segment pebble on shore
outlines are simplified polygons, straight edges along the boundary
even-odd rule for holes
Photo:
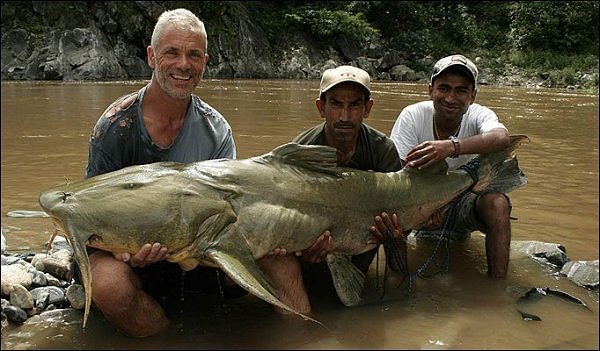
[[[65,237],[56,236],[48,253],[26,254],[6,254],[6,243],[4,235],[2,235],[2,254],[1,258],[2,272],[1,279],[2,331],[11,322],[17,324],[22,324],[29,318],[51,310],[72,308],[78,310],[83,309],[85,302],[85,293],[82,285],[74,283],[71,272],[71,265],[73,258],[73,252]]]

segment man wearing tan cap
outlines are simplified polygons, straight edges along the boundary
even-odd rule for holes
[[[401,169],[401,164],[393,142],[386,135],[363,122],[368,117],[375,100],[371,99],[370,82],[370,75],[365,71],[354,66],[343,65],[332,69],[328,69],[323,73],[316,105],[320,115],[325,121],[299,134],[292,141],[302,144],[325,145],[335,147],[338,151],[338,165],[364,170],[380,172],[393,172]],[[356,266],[366,273],[373,258],[376,250],[356,256],[352,259]]]
[[[408,106],[403,109],[392,129],[390,138],[394,141],[403,164],[420,169],[428,167],[441,160],[445,160],[451,170],[465,164],[476,155],[501,150],[508,147],[510,139],[507,129],[492,110],[476,103],[478,69],[474,63],[463,55],[456,54],[440,59],[434,66],[430,83],[428,87],[430,100],[419,102]],[[440,214],[438,222],[432,225],[432,231],[417,233],[417,237],[422,234],[428,234],[438,238],[443,235],[452,240],[461,241],[466,239],[472,231],[478,230],[486,234],[485,244],[487,259],[487,269],[490,276],[503,278],[507,274],[511,236],[510,221],[511,205],[507,195],[499,193],[480,195],[468,193],[454,206],[449,206]],[[444,219],[452,209],[457,210],[448,217],[449,221],[444,228]]]
[[[381,132],[363,123],[364,119],[368,117],[374,102],[370,90],[370,76],[366,71],[352,66],[340,66],[324,71],[320,85],[319,96],[316,100],[316,106],[320,115],[325,121],[299,134],[292,141],[303,144],[334,146],[338,151],[338,164],[352,168],[382,172],[398,171],[402,168],[394,143]],[[308,274],[312,277],[311,282],[322,283],[324,277],[331,277],[328,267],[324,264],[305,264],[323,262],[331,248],[330,241],[332,233],[325,231],[309,249],[288,255],[285,248],[279,248],[273,251],[271,258],[263,258],[259,263],[262,270],[266,272],[273,281],[275,288],[286,303],[301,312],[309,313],[311,309],[302,274]],[[375,217],[375,224],[370,227],[365,223],[365,229],[369,228],[373,234],[372,242],[383,243],[384,239],[382,232],[389,228],[394,238],[394,253],[389,251],[389,245],[385,245],[386,257],[391,268],[401,274],[408,272],[406,258],[406,244],[396,215],[383,214]],[[377,251],[377,248],[351,258],[352,262],[365,275]],[[294,256],[301,256],[299,260]]]
[[[302,144],[323,145],[334,147],[338,150],[338,164],[348,167],[379,172],[391,172],[401,169],[401,164],[396,151],[394,143],[383,133],[362,122],[368,117],[375,100],[371,99],[370,75],[361,68],[345,65],[325,70],[320,83],[319,95],[315,102],[321,118],[325,121],[299,134],[292,141]],[[377,250],[353,257],[353,262],[365,274]],[[324,259],[327,252],[326,247],[323,243],[318,242],[314,245],[321,248],[320,255],[315,254],[318,250],[312,250],[307,253],[311,256],[304,260],[311,262],[319,262]],[[393,225],[395,231],[400,230],[396,216],[390,217],[385,213],[375,218],[380,225],[384,222]],[[330,239],[330,234],[327,230],[323,236],[326,240]],[[373,226],[371,230],[382,238]],[[392,263],[392,268],[399,269],[396,265]]]

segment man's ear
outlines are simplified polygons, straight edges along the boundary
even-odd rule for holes
[[[149,66],[153,71],[155,67],[155,56],[154,51],[151,45],[147,46],[147,61]]]
[[[371,110],[374,103],[374,101],[373,99],[369,99],[366,103],[365,108],[365,115],[364,113],[363,119],[369,118],[368,117],[369,115]]]
[[[476,98],[477,93],[477,89],[473,89],[472,95],[471,98],[470,104],[474,103],[474,102]]]
[[[317,98],[315,103],[321,117],[324,118],[325,118],[325,110],[324,112],[325,106],[325,102],[319,98]]]

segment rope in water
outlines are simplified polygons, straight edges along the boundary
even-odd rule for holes
[[[449,228],[450,219],[456,217],[457,205],[458,201],[461,197],[460,195],[450,203],[447,215],[439,235],[437,239],[437,243],[429,257],[425,261],[416,271],[411,272],[405,264],[405,258],[403,259],[403,254],[400,250],[389,227],[386,228],[384,248],[386,253],[387,264],[385,266],[382,288],[382,293],[381,298],[384,298],[386,284],[390,263],[396,263],[401,273],[404,273],[404,277],[400,283],[401,284],[408,278],[409,286],[408,290],[411,291],[414,281],[417,277],[428,278],[432,277],[437,274],[448,271],[450,258],[449,249],[449,240],[446,235],[449,231],[454,230],[455,225]],[[445,256],[441,264],[438,264],[438,270],[429,274],[424,274],[437,255],[442,244],[444,244],[444,252]],[[379,265],[377,265],[377,276],[379,276]]]

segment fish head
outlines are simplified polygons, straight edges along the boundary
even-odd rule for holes
[[[39,204],[51,218],[58,230],[63,232],[73,248],[74,258],[78,263],[86,296],[86,303],[83,326],[85,326],[91,303],[91,269],[86,246],[113,252],[128,252],[134,254],[145,244],[158,242],[167,247],[170,253],[177,252],[180,259],[185,260],[190,254],[190,248],[202,226],[209,226],[223,209],[224,202],[212,188],[192,181],[186,171],[185,165],[172,162],[159,162],[157,163],[127,167],[116,171],[61,185],[42,192],[39,198]],[[226,220],[220,221],[221,227],[232,220],[230,215]]]
[[[69,182],[42,192],[39,198],[40,206],[52,219],[56,226],[62,229],[71,243],[91,246],[110,251],[135,252],[145,243],[164,242],[166,228],[173,231],[172,222],[181,219],[180,203],[182,187],[179,175],[182,165],[171,163],[158,163],[130,167],[74,182]]]

